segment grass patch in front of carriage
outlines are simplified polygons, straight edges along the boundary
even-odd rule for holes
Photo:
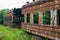
[[[11,28],[8,26],[0,25],[0,40],[31,40],[31,36],[27,34],[27,35],[24,34],[24,30],[22,29]]]

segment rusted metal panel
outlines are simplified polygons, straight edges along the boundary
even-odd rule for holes
[[[60,27],[47,25],[42,25],[34,24],[22,23],[22,27],[26,30],[29,30],[26,32],[30,32],[30,33],[42,36],[47,37],[51,39],[55,39],[56,37],[60,38]]]
[[[55,9],[55,6],[50,6],[50,10],[51,10]]]
[[[58,9],[59,7],[58,3],[56,6],[55,4],[55,9]]]
[[[59,2],[60,5],[60,0],[58,0]]]
[[[38,0],[40,1],[36,1],[26,4],[27,5],[23,5],[22,9],[29,7],[36,5],[42,4],[48,2],[53,1],[55,0],[44,0],[42,1]]]
[[[55,1],[56,6],[59,2],[59,0],[55,0]]]
[[[53,0],[55,1],[46,2],[42,4],[36,5],[29,7],[22,9],[23,13],[24,14],[29,13],[33,13],[35,11],[40,11],[49,10],[56,9],[60,8],[60,0]],[[47,8],[46,9],[46,7],[47,7]],[[48,10],[48,8],[49,8],[49,9]]]
[[[22,7],[22,13],[26,13],[30,12],[31,13],[35,11],[37,11],[46,10],[45,6],[46,7],[52,7],[52,10],[53,9],[52,5],[53,6],[58,4],[58,0],[54,1],[47,2],[40,4],[31,6],[23,9]],[[40,10],[39,10],[40,8],[45,8]],[[49,9],[50,11],[51,8]]]
[[[43,8],[44,7],[50,6],[50,4],[51,3],[47,2],[43,4]]]
[[[13,14],[12,16],[13,12],[11,12],[13,11],[9,12],[3,16],[4,22],[3,20],[4,25],[7,25],[12,26],[13,24],[13,16],[12,18]]]

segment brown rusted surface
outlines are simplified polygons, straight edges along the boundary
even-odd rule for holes
[[[28,13],[32,13],[36,11],[42,11],[49,10],[56,9],[60,8],[60,0],[56,0],[48,2],[47,2],[40,4],[36,5],[38,4],[28,7],[24,8],[22,6],[22,13],[24,14]]]
[[[51,39],[55,39],[56,37],[60,38],[60,27],[56,26],[44,25],[32,24],[26,23],[22,23],[22,28],[26,30],[27,32],[38,35],[45,37],[47,37]]]
[[[9,12],[3,15],[3,24],[6,25],[12,26],[13,24],[13,13],[14,12],[10,11]]]
[[[23,9],[29,7],[36,5],[42,4],[47,2],[54,1],[52,0],[41,0],[37,1],[34,1],[30,3],[28,3],[21,8]]]

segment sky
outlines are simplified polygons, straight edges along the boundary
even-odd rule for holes
[[[9,9],[20,8],[25,4],[26,4],[27,1],[30,2],[32,2],[32,0],[4,0],[0,0],[0,9]]]

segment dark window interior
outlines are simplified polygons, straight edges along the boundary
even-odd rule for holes
[[[9,16],[8,19],[9,20],[11,21],[12,20],[12,16]]]
[[[60,27],[60,8],[57,12],[57,25],[59,25]]]
[[[38,12],[34,12],[34,16],[33,14],[34,19],[34,23],[38,24],[39,16]]]
[[[6,17],[4,17],[5,21],[7,21],[9,19]]]
[[[24,21],[24,15],[23,13],[21,18],[20,16],[20,19],[23,23]]]
[[[49,26],[50,22],[50,11],[44,11],[43,14],[43,24],[48,24]]]
[[[27,14],[27,23],[30,23],[30,14]]]

